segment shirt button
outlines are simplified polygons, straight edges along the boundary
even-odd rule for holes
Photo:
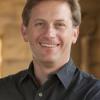
[[[44,94],[40,92],[38,95],[40,96],[38,97],[42,97],[43,95]]]

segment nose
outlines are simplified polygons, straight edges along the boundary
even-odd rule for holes
[[[56,37],[56,31],[54,27],[52,26],[54,25],[48,25],[46,29],[45,34],[47,37],[51,37],[52,38]]]

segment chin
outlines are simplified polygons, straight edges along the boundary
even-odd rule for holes
[[[42,59],[43,62],[48,63],[53,63],[57,61],[58,60],[54,57],[50,58],[46,58]]]

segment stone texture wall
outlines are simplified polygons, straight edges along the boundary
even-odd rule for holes
[[[0,0],[0,76],[3,77],[17,72],[23,69],[27,68],[28,65],[30,60],[31,60],[31,54],[29,50],[28,44],[25,43],[22,38],[20,30],[21,18],[21,14],[22,10],[25,0]],[[100,12],[100,5],[99,7],[100,1],[100,0],[80,0],[80,2],[82,9],[82,23],[80,29],[80,35],[79,39],[77,43],[72,49],[72,55],[77,65],[79,65],[80,69],[93,73],[99,78],[100,78],[100,15],[99,10]]]

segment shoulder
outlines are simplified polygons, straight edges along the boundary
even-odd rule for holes
[[[94,84],[92,86],[88,91],[85,97],[86,97],[86,100],[99,100],[100,98],[100,80],[96,80]]]
[[[27,73],[26,69],[25,71],[22,71],[16,74],[8,76],[4,78],[0,79],[0,100],[22,100],[22,98],[19,91],[18,84],[22,77],[25,76],[26,72]]]
[[[8,76],[0,79],[0,93],[3,91],[7,91],[5,90],[9,89],[7,90],[12,89],[16,86],[23,76],[25,76],[25,75],[27,72],[27,70],[25,70],[20,72],[19,72],[15,74],[11,75]]]
[[[98,79],[92,74],[86,73],[88,72],[79,71],[80,75],[79,73],[79,84],[84,84],[85,86],[92,87],[90,86],[94,87],[92,86],[99,87],[100,89],[100,80]]]
[[[78,72],[80,72],[79,77],[79,81],[78,79],[79,83],[79,88],[77,88],[85,91],[85,99],[83,100],[99,100],[100,98],[100,80],[96,78],[92,75],[88,73],[80,71]]]

